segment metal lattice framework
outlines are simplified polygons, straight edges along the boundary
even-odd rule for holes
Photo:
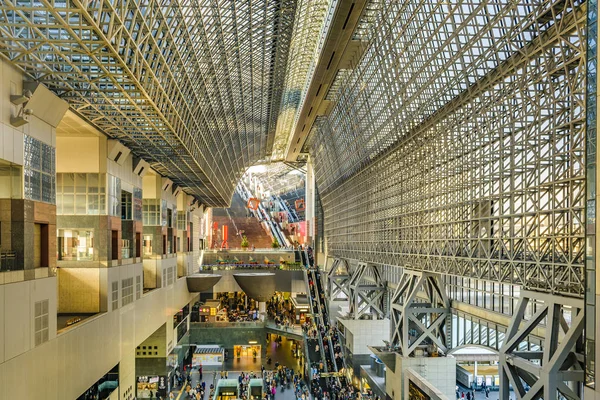
[[[351,274],[350,273],[349,266],[346,260],[336,258],[333,262],[331,269],[327,272],[327,297],[332,301],[340,299],[343,300],[349,300],[351,296],[350,288],[349,287]]]
[[[314,68],[314,60],[317,58],[327,13],[330,9],[331,0],[298,0],[298,14],[295,28],[290,45],[289,66],[286,78],[284,92],[277,128],[277,133],[273,149],[272,159],[276,160],[283,159],[288,139],[297,115],[298,108],[306,95],[306,87],[310,81],[310,77]]]
[[[386,284],[382,279],[377,266],[364,263],[359,263],[357,268],[352,274],[348,283],[350,312],[355,319],[359,319],[366,314],[371,314],[379,319],[385,318],[386,314],[385,310],[386,296]],[[364,279],[368,277],[372,279]]]
[[[331,113],[317,122],[311,148],[323,210],[329,256],[516,284],[528,289],[578,296],[584,293],[585,113],[585,35],[586,3],[577,1],[484,1],[434,2],[389,1],[384,4],[368,36],[369,45],[359,64],[349,73],[342,74]]]
[[[584,362],[582,333],[584,328],[583,300],[529,292],[524,292],[514,317],[507,331],[505,340],[500,352],[500,399],[512,398],[509,392],[509,382],[513,389],[517,400],[566,398],[571,399],[582,398],[584,374]],[[518,348],[545,318],[546,322],[544,348],[535,351]],[[542,300],[544,304],[531,319],[524,320],[525,310],[532,300],[538,301]]]
[[[312,26],[323,20],[325,0],[309,10],[305,0],[297,14],[297,0],[226,1],[222,0],[71,0],[2,0],[0,4],[0,54],[32,78],[45,84],[68,101],[76,111],[110,136],[123,142],[137,155],[147,159],[158,172],[169,177],[210,206],[225,206],[229,204],[235,185],[246,168],[269,155],[273,146],[282,101],[286,78],[296,83],[304,78],[311,59],[294,55],[294,68],[289,67],[288,59],[293,33],[302,35],[302,41],[317,42],[320,31]],[[298,24],[297,18],[316,18]],[[286,108],[295,107],[285,100]]]
[[[449,341],[447,337],[448,322],[450,317],[450,302],[443,288],[439,275],[423,272],[405,271],[391,299],[392,334],[390,342],[392,346],[398,347],[404,357],[409,357],[421,344],[429,342],[436,345],[443,353],[447,352]],[[416,300],[420,292],[425,293],[425,299]]]

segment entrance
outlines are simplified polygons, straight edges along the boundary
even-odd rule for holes
[[[234,353],[237,358],[261,358],[261,345],[234,345]]]

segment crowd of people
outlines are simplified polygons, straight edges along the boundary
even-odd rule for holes
[[[341,370],[344,365],[342,349],[339,338],[337,326],[331,325],[326,306],[324,292],[321,282],[320,272],[314,269],[309,275],[309,282],[310,294],[313,300],[313,311],[315,315],[320,315],[318,323],[313,322],[304,325],[303,328],[309,343],[312,343],[315,353],[319,354],[320,351],[318,338],[322,344],[328,371]],[[371,398],[378,400],[378,396],[372,396],[372,394],[362,394],[342,376],[335,379],[321,380],[321,375],[324,366],[322,359],[318,364],[314,363],[311,369],[312,393],[315,399],[324,400],[347,400],[359,398]],[[333,353],[333,360],[330,354]]]
[[[267,303],[267,314],[279,327],[283,327],[287,328],[292,326],[296,319],[296,315],[294,307],[289,299],[285,299],[278,294],[275,294]]]
[[[232,297],[229,293],[221,293],[217,294],[217,299],[221,301],[221,304],[226,311],[227,321],[230,322],[251,322],[259,319],[259,314],[258,305],[254,300],[248,299],[245,293],[241,292],[235,292]]]
[[[298,399],[304,399],[308,398],[308,390],[302,381],[300,376],[292,369],[277,364],[275,369],[271,371],[263,370],[264,394],[264,398],[268,400],[273,400],[278,392],[283,392],[286,390],[294,390],[295,394]]]

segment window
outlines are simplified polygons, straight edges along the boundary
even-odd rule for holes
[[[141,281],[141,276],[137,275],[139,276],[136,276],[136,300],[139,300],[141,297],[142,292]]]
[[[121,283],[122,285],[121,291],[122,295],[122,306],[124,306],[133,302],[133,278],[126,278],[128,279],[123,279]]]
[[[163,275],[162,273],[163,279],[163,287],[165,287],[173,284],[175,279],[174,275],[175,271],[175,267],[170,267],[163,269]]]
[[[177,215],[177,229],[181,231],[187,231],[187,221],[189,221],[189,212],[178,212]]]
[[[123,190],[121,193],[121,219],[124,220],[132,220],[133,209],[132,204],[132,194],[128,192]]]
[[[58,215],[102,215],[106,214],[106,175],[95,173],[80,174],[66,173],[57,173],[56,178],[57,194],[56,198]]]
[[[92,230],[58,229],[58,259],[68,261],[92,261],[94,254],[94,235]]]
[[[143,199],[143,207],[142,205],[143,213],[143,222],[144,226],[157,226],[161,225],[160,212],[161,214],[161,204],[160,199]]]
[[[131,241],[128,239],[122,239],[121,242],[121,258],[123,259],[127,259],[131,258],[132,251],[131,250]]]
[[[119,292],[118,294],[119,285],[118,281],[114,281],[113,283],[112,281],[112,309],[113,311],[117,309],[118,309],[119,305],[118,304],[118,298]]]
[[[24,135],[24,168],[23,172],[24,178],[24,197],[29,200],[34,200],[54,204],[55,200],[55,149],[51,146],[44,143],[28,135]]]
[[[173,284],[175,279],[174,278],[175,267],[171,267],[169,268],[168,269],[168,277],[167,275],[168,281],[168,285],[172,285]]]
[[[114,216],[121,216],[121,208],[120,204],[121,198],[121,182],[120,178],[108,174],[108,214]]]
[[[21,180],[22,175],[20,166],[10,163],[0,161],[0,198],[6,199],[13,198],[21,198],[22,187]]]
[[[35,330],[35,347],[43,343],[48,341],[49,337],[49,302],[47,299],[41,301],[35,302],[34,316],[35,320],[34,322]]]
[[[142,216],[143,212],[142,211],[143,206],[142,205],[143,201],[142,200],[142,189],[134,187],[133,190],[133,216],[134,220],[138,221],[142,221],[143,217]]]

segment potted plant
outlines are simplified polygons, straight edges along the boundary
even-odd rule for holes
[[[272,246],[273,249],[276,249],[280,247],[279,243],[277,239],[273,239]]]
[[[246,236],[242,236],[241,246],[243,250],[247,250],[249,246],[249,243]]]

